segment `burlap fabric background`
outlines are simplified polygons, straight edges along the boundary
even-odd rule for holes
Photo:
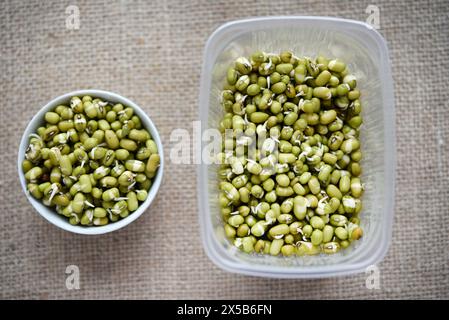
[[[298,299],[349,298],[449,298],[449,108],[449,1],[331,1],[320,3],[316,1],[120,1],[116,2],[72,1],[8,1],[0,0],[0,72],[1,112],[0,135],[1,140],[0,167],[0,298],[58,299],[115,298],[281,298]],[[51,98],[79,88],[100,88],[121,93],[141,105],[151,117],[161,133],[167,155],[170,133],[175,128],[191,129],[191,121],[197,120],[198,88],[203,46],[213,30],[226,21],[252,16],[271,15],[326,15],[365,20],[368,3],[380,7],[381,32],[388,40],[395,83],[398,167],[393,241],[387,256],[380,265],[381,290],[368,290],[365,286],[366,274],[319,280],[279,280],[255,278],[226,273],[213,265],[205,255],[200,241],[197,211],[195,165],[174,165],[167,161],[163,185],[154,204],[137,222],[118,232],[98,237],[83,237],[62,231],[44,221],[28,203],[19,185],[16,165],[19,140],[29,120]],[[64,9],[70,4],[79,5],[81,16],[81,28],[77,31],[66,30]],[[65,286],[65,268],[71,264],[79,265],[81,289],[69,291]]]

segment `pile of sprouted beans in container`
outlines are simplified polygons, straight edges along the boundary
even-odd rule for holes
[[[332,254],[349,246],[363,235],[359,217],[362,207],[361,197],[364,189],[360,178],[362,153],[360,149],[359,130],[362,123],[360,95],[356,77],[350,73],[345,63],[339,59],[296,57],[290,50],[279,54],[258,51],[248,57],[240,57],[227,69],[226,82],[220,98],[225,112],[219,126],[223,137],[223,151],[218,155],[221,165],[219,171],[219,201],[226,235],[234,245],[247,253],[267,254],[277,256]]]
[[[145,201],[160,162],[157,145],[132,108],[118,103],[113,103],[89,96],[78,97],[73,96],[67,105],[60,105],[45,114],[44,122],[30,138],[22,165],[27,183],[27,190],[34,198],[41,200],[44,205],[55,208],[56,212],[66,217],[70,224],[86,226],[102,226],[125,218],[137,209],[141,203]]]

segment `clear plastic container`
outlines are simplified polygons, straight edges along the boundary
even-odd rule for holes
[[[267,52],[279,52],[283,50],[292,50],[296,55],[315,57],[319,54],[340,58],[347,63],[352,73],[357,76],[359,89],[361,90],[364,122],[361,133],[362,149],[364,156],[362,163],[363,172],[362,177],[365,187],[361,217],[361,225],[364,230],[364,236],[349,247],[336,254],[300,257],[276,257],[256,254],[248,255],[235,248],[224,236],[223,225],[218,204],[217,166],[202,164],[198,166],[199,216],[203,243],[206,253],[215,264],[228,271],[257,276],[284,278],[315,278],[349,274],[364,271],[368,266],[378,263],[387,252],[391,237],[393,216],[395,171],[395,116],[392,78],[387,46],[383,37],[368,24],[356,21],[324,17],[265,17],[238,21],[227,23],[218,28],[208,39],[205,49],[201,80],[199,112],[203,131],[207,128],[217,128],[223,112],[219,97],[224,82],[226,70],[238,56],[248,56],[257,49]],[[208,143],[202,142],[202,151]]]

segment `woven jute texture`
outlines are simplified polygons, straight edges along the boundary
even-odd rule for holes
[[[449,298],[449,106],[449,4],[448,0],[428,1],[279,1],[104,1],[2,1],[0,5],[0,88],[1,95],[0,149],[0,298],[54,299],[147,298],[159,299],[194,298],[310,299]],[[364,11],[370,3],[380,9],[380,31],[388,41],[395,86],[397,149],[397,171],[395,213],[392,243],[387,255],[380,265],[380,289],[366,289],[366,274],[315,280],[280,280],[249,277],[227,273],[216,267],[203,252],[199,231],[195,165],[174,165],[167,159],[163,184],[153,205],[139,220],[118,232],[96,237],[79,236],[62,231],[43,220],[28,202],[20,186],[16,167],[19,140],[30,118],[52,98],[67,92],[84,88],[103,89],[119,93],[133,100],[145,109],[160,131],[167,154],[171,147],[170,134],[175,127],[191,130],[192,121],[197,120],[199,77],[204,44],[211,32],[224,22],[247,17],[274,15],[328,15],[365,21],[369,14]],[[80,268],[80,290],[66,289],[66,266],[74,264]],[[80,30],[66,29],[66,6],[76,4],[80,11]]]

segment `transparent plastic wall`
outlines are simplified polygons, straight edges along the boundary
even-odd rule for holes
[[[363,210],[360,216],[365,235],[359,240],[352,243],[350,247],[332,255],[277,257],[256,254],[248,255],[235,248],[224,235],[223,224],[218,203],[218,182],[217,175],[218,165],[203,165],[199,166],[199,185],[200,221],[205,249],[211,259],[225,270],[254,275],[277,277],[318,277],[357,272],[378,261],[385,255],[390,240],[393,204],[395,158],[394,153],[394,112],[392,84],[387,48],[383,38],[366,24],[348,20],[314,17],[274,17],[239,21],[227,24],[218,29],[209,39],[205,52],[200,95],[200,112],[203,128],[217,128],[223,114],[223,108],[220,102],[220,94],[226,79],[226,70],[240,56],[249,56],[256,50],[277,53],[284,50],[291,50],[298,56],[306,56],[314,58],[318,55],[339,58],[347,63],[350,72],[357,77],[361,96],[363,123],[361,133],[363,159],[361,163],[363,171],[361,178],[365,188],[363,199]]]

